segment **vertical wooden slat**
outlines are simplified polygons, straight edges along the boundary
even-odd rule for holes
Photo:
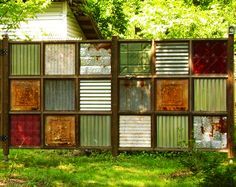
[[[118,109],[118,101],[119,103],[118,97],[119,99],[118,94],[119,90],[118,89],[118,52],[118,38],[117,36],[113,36],[112,39],[112,48],[111,63],[112,81],[112,89],[111,87],[112,93],[112,123],[111,130],[112,140],[111,138],[112,146],[112,154],[113,156],[117,156],[118,155],[119,137],[119,128]]]
[[[229,29],[228,41],[227,52],[227,59],[228,63],[227,69],[228,73],[227,86],[227,106],[228,118],[227,122],[228,128],[228,158],[233,158],[235,154],[234,152],[233,145],[233,141],[234,123],[234,33],[235,31],[233,27],[231,27]],[[233,28],[233,32],[231,32],[229,31]]]
[[[3,131],[3,135],[7,137],[8,138],[4,141],[3,142],[3,149],[4,159],[6,160],[8,159],[9,149],[8,127],[9,121],[8,117],[9,105],[9,81],[8,83],[9,70],[8,53],[8,37],[9,36],[5,35],[3,37],[3,44],[2,48],[7,51],[7,53],[1,58],[3,59],[2,64],[2,119],[1,117],[2,121]]]

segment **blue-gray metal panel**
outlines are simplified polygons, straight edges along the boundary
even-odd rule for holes
[[[45,83],[45,109],[48,110],[74,110],[75,108],[75,86],[74,81],[70,80],[46,80]]]

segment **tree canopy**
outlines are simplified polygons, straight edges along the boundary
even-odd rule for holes
[[[172,38],[213,38],[226,36],[228,31],[228,26],[236,24],[236,0],[128,0],[130,1],[122,0],[87,0],[87,5],[85,8],[88,14],[92,14],[105,38],[109,38],[113,35],[117,35],[122,38],[153,38],[157,39]]]
[[[0,26],[1,24],[0,30],[9,31],[7,30],[15,29],[19,27],[20,22],[25,21],[29,18],[33,18],[39,13],[46,9],[47,5],[50,4],[51,0],[0,0]]]

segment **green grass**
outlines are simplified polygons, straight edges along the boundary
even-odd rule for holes
[[[181,160],[189,155],[185,153],[131,153],[122,153],[117,157],[112,157],[109,152],[101,153],[93,153],[89,156],[79,155],[78,151],[68,150],[10,150],[9,162],[0,162],[0,185],[17,186],[195,186],[201,183],[203,179],[201,172],[195,173],[185,164]],[[0,152],[0,159],[3,160],[2,152]],[[207,153],[211,155],[216,153]],[[223,154],[223,159],[226,157]]]

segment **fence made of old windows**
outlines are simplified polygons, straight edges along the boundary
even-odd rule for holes
[[[182,40],[160,41],[140,41],[118,40],[114,37],[112,41],[40,42],[9,42],[9,72],[8,76],[9,96],[9,113],[8,138],[9,146],[13,148],[80,148],[113,149],[113,151],[126,150],[183,150],[195,146],[199,148],[216,149],[226,149],[229,137],[228,107],[227,98],[231,97],[227,90],[228,80],[228,73],[227,64],[230,58],[227,54],[228,40]],[[1,134],[3,134],[5,128],[2,119]],[[5,88],[1,84],[1,90]]]

